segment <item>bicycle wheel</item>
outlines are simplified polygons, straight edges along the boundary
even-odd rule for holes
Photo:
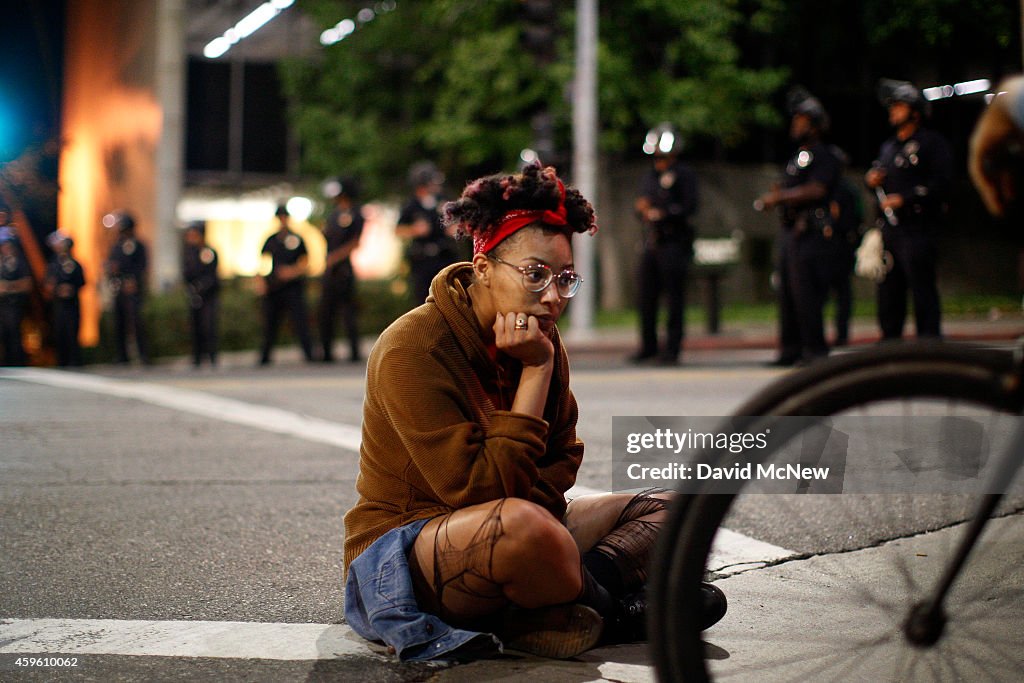
[[[911,646],[902,629],[911,607],[932,589],[963,521],[970,518],[977,496],[945,494],[856,494],[832,495],[716,493],[710,484],[696,494],[679,497],[659,538],[649,583],[652,596],[649,628],[654,661],[661,681],[756,680],[867,680],[1017,680],[1024,667],[1024,590],[1024,534],[1014,515],[1024,509],[1024,497],[1017,488],[1004,500],[947,600],[950,622],[935,645]],[[771,426],[790,416],[952,416],[954,426],[1001,424],[1022,412],[1022,394],[1018,369],[1011,353],[937,343],[917,343],[880,347],[836,357],[786,377],[762,391],[735,414],[764,417],[759,424]],[[729,614],[703,638],[693,605],[699,604],[699,584],[705,580],[717,580],[730,599]],[[715,549],[738,534],[753,539],[757,559],[718,560]],[[1018,458],[1005,439],[987,442],[987,453]],[[764,452],[764,462],[769,462],[775,452]]]

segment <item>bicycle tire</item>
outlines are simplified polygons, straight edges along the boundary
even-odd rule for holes
[[[1023,405],[1019,367],[1011,352],[933,341],[880,346],[835,357],[786,376],[765,388],[734,413],[739,416],[830,416],[849,409],[888,400],[916,397],[945,400],[961,400],[999,413],[1020,414]],[[706,563],[716,533],[739,494],[698,493],[680,496],[671,511],[656,545],[649,584],[651,592],[649,626],[652,654],[659,681],[712,681],[705,657],[705,647],[695,611],[680,606],[699,604],[699,584],[705,580]]]

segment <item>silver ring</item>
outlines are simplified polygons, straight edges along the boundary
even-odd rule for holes
[[[527,319],[520,317],[515,320],[514,329],[517,330],[524,330],[528,328]]]

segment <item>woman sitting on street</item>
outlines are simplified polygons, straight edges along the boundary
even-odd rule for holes
[[[597,645],[644,640],[646,567],[670,494],[664,491],[579,496],[567,504],[564,493],[574,484],[583,456],[583,443],[576,437],[577,405],[569,386],[569,365],[555,324],[583,282],[574,269],[571,235],[597,231],[592,206],[576,189],[565,188],[553,169],[532,165],[519,174],[489,176],[469,183],[460,199],[445,206],[446,222],[473,240],[473,262],[450,265],[434,278],[427,302],[397,320],[380,337],[369,358],[357,489],[360,499],[345,517],[345,615],[350,626],[363,637],[388,643],[403,660],[442,659],[464,660],[495,654],[504,647],[550,657],[569,658]],[[708,626],[725,615],[725,598],[718,589],[707,584],[702,609]]]

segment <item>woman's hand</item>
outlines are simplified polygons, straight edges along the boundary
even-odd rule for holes
[[[497,313],[494,326],[496,348],[519,361],[523,364],[522,372],[511,408],[513,412],[525,413],[543,419],[544,411],[554,366],[554,346],[547,333],[542,330],[538,318],[524,313],[511,312],[503,314]],[[516,329],[516,320],[523,320],[527,323],[525,329]]]
[[[493,327],[497,349],[522,362],[524,366],[544,366],[552,363],[554,355],[554,347],[550,338],[541,328],[537,317],[523,313],[508,312],[504,314],[498,313]],[[526,329],[516,329],[516,320],[526,320]]]

